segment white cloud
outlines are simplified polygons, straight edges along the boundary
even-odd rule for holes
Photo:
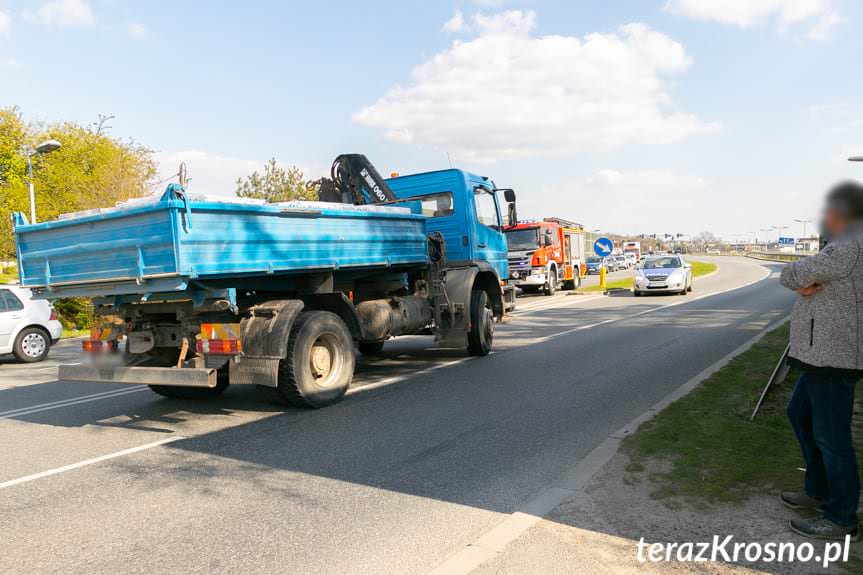
[[[627,24],[615,32],[590,34],[583,39],[572,36],[533,36],[537,16],[531,11],[509,11],[491,16],[477,15],[472,18],[478,35],[470,41],[455,41],[451,47],[429,58],[412,71],[410,86],[394,86],[383,97],[354,114],[354,122],[383,129],[388,139],[434,146],[475,161],[487,161],[500,158],[610,150],[628,144],[659,144],[677,142],[691,135],[714,132],[722,127],[716,122],[705,122],[691,114],[674,110],[664,77],[684,72],[692,62],[682,45],[642,24]]]
[[[159,178],[164,179],[176,173],[181,162],[186,164],[190,190],[200,193],[216,195],[234,195],[236,180],[250,174],[255,170],[261,171],[265,162],[261,161],[214,155],[198,150],[187,150],[174,152],[159,152],[154,155],[158,165]]]
[[[81,26],[90,26],[96,23],[96,19],[92,10],[86,0],[50,0],[43,3],[35,13],[35,17],[42,22],[46,24],[64,27]]]
[[[145,38],[149,34],[148,28],[144,25],[140,23],[135,22],[131,22],[126,25],[126,33],[132,38],[138,40]]]
[[[18,60],[14,58],[10,57],[0,57],[0,69],[10,69],[22,67],[22,63]]]
[[[545,216],[549,205],[553,204],[559,213],[568,214],[577,221],[583,222],[591,228],[600,228],[608,232],[636,234],[641,233],[698,233],[699,229],[689,229],[691,223],[689,218],[681,218],[682,214],[700,213],[702,209],[709,213],[711,203],[716,201],[708,194],[709,183],[704,178],[662,170],[645,170],[628,172],[606,169],[597,172],[588,178],[567,185],[555,186],[543,190],[537,195],[522,194],[519,199],[521,213],[538,217]],[[703,225],[709,222],[702,220],[695,225]],[[531,204],[532,197],[537,205]]]
[[[665,5],[665,10],[696,20],[710,20],[743,28],[748,28],[774,17],[778,18],[780,25],[792,24],[814,19],[816,23],[809,33],[810,38],[821,39],[826,37],[832,27],[841,20],[832,7],[831,0],[669,0]]]
[[[8,14],[4,11],[0,11],[0,34],[6,33],[10,31],[11,25],[11,20]]]
[[[173,152],[157,152],[155,156],[160,180],[166,179],[177,173],[181,162],[185,162],[190,190],[200,194],[234,196],[236,179],[245,177],[255,171],[262,173],[267,160],[254,160],[225,156],[213,155],[201,150],[186,150]],[[307,179],[315,179],[329,173],[322,166],[299,166]],[[167,184],[166,182],[154,189],[154,193],[161,192]],[[287,168],[286,164],[279,162],[281,166]],[[168,181],[178,181],[174,178]]]
[[[444,24],[442,28],[444,31],[452,33],[462,31],[465,27],[465,23],[464,19],[463,14],[460,10],[456,10],[453,16],[446,22]]]

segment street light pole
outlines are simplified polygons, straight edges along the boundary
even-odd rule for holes
[[[807,223],[809,223],[813,220],[809,219],[795,219],[794,221],[802,224],[802,230],[803,228],[801,240],[805,241],[807,237],[806,233],[806,229]]]
[[[29,148],[25,151],[28,168],[28,184],[30,208],[30,223],[33,224],[37,223],[36,216],[36,212],[35,191],[33,179],[32,156],[36,154],[46,154],[55,151],[61,147],[60,141],[54,140],[48,140],[38,145],[35,149]]]

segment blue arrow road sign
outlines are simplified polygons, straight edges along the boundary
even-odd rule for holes
[[[609,238],[605,237],[600,237],[595,241],[594,246],[594,250],[597,256],[604,257],[610,256],[614,248],[614,244]]]
[[[794,244],[794,239],[790,237],[779,237],[779,244],[788,244],[786,245]]]

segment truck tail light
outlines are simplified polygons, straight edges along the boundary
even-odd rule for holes
[[[198,353],[207,354],[233,355],[242,352],[242,347],[239,339],[202,339],[197,341],[196,345]]]
[[[197,352],[201,354],[209,354],[232,355],[240,353],[242,349],[240,337],[240,323],[234,323],[214,324],[206,323],[201,325],[200,337],[196,343]]]
[[[83,351],[89,353],[106,353],[117,352],[119,348],[117,340],[109,340],[105,341],[99,340],[91,340],[82,341],[82,345]]]

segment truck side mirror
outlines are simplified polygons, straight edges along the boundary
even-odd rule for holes
[[[494,189],[495,192],[503,191],[505,200],[508,204],[508,226],[516,226],[518,222],[515,203],[516,199],[516,195],[513,189]]]

